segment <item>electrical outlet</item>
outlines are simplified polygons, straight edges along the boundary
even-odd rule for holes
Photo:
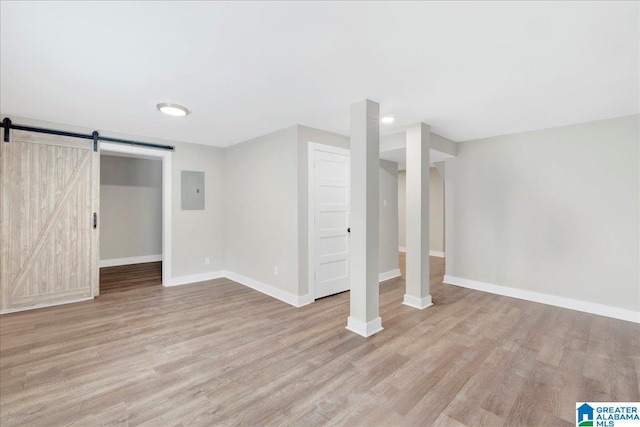
[[[210,263],[210,257],[205,257],[204,259],[204,263],[207,265],[211,264]]]
[[[274,275],[278,276],[279,273],[278,268],[277,266],[274,266]]]
[[[387,206],[387,201],[388,200],[384,199],[384,204],[382,205]]]

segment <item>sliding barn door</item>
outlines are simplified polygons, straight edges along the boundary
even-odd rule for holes
[[[98,229],[94,227],[93,213],[98,211],[99,167],[99,153],[93,151],[93,141],[89,140],[22,131],[11,129],[9,142],[0,142],[0,310],[5,311],[76,300],[98,295]]]

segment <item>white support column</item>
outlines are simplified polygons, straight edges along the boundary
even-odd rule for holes
[[[403,304],[420,309],[431,306],[429,260],[429,214],[430,148],[430,126],[423,123],[419,123],[408,127],[406,134],[406,291]]]
[[[379,230],[379,105],[369,99],[351,105],[350,213],[350,315],[347,320],[347,329],[360,335],[367,337],[383,330],[379,315],[379,274],[378,270]]]

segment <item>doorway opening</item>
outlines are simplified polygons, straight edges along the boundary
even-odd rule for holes
[[[110,277],[131,277],[130,284],[137,283],[143,285],[159,284],[168,285],[171,278],[171,168],[172,152],[118,144],[102,143],[100,147],[101,179],[100,209],[101,227],[100,261],[101,273],[100,287],[110,291],[121,286],[111,282]]]

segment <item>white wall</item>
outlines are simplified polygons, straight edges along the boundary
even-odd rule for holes
[[[102,155],[100,161],[100,214],[99,218],[101,230],[100,249],[100,260],[108,260],[156,255],[162,255],[162,162],[158,160]]]
[[[399,268],[398,253],[398,170],[397,163],[385,160],[380,160],[379,179],[379,206],[380,211],[379,216],[379,272],[381,273],[393,271]]]
[[[444,182],[438,171],[435,167],[430,167],[429,222],[429,236],[430,252],[444,252],[445,243],[444,238]],[[399,239],[399,245],[402,249],[406,247],[406,171],[403,170],[398,172],[398,207],[399,215],[398,219]]]
[[[639,131],[640,121],[638,115],[460,143],[458,158],[446,160],[446,219],[447,275],[509,288],[568,298],[636,312],[640,311],[640,282]]]
[[[224,267],[224,228],[223,223],[224,209],[224,149],[202,145],[179,142],[173,142],[176,148],[173,157],[172,187],[173,191],[172,210],[172,225],[173,229],[172,244],[173,267],[172,277],[180,277],[221,271]],[[205,210],[181,210],[181,170],[204,172],[205,186]],[[210,264],[205,264],[205,258],[209,258]]]
[[[445,195],[444,190],[445,183],[439,172],[435,167],[430,167],[430,196],[429,211],[430,219],[429,223],[430,231],[430,251],[440,252],[441,253],[445,252],[444,228],[445,226],[444,222],[445,218],[444,207],[444,199]]]
[[[398,213],[399,211],[398,219],[399,241],[399,248],[406,251],[406,170],[400,170],[398,173]],[[431,205],[431,199],[430,202]]]
[[[296,126],[292,126],[230,147],[225,150],[225,269],[232,272],[274,287],[293,295],[298,295],[298,178],[296,146],[297,138]],[[278,267],[278,276],[274,272],[274,267]]]

